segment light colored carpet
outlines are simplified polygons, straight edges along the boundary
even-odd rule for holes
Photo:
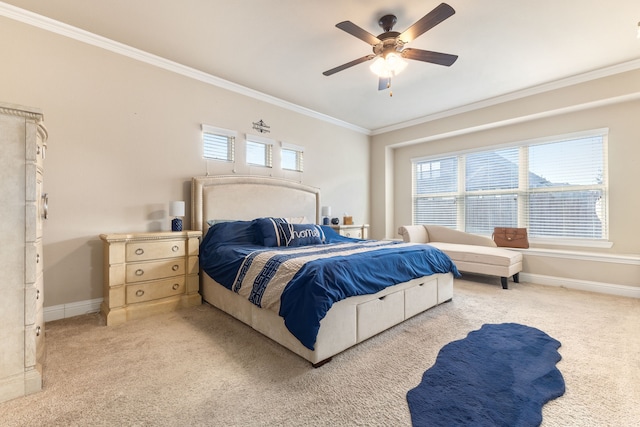
[[[510,285],[512,289],[503,291],[498,282],[489,280],[474,282],[456,280],[454,300],[422,314],[339,355],[322,367],[314,370],[309,363],[214,308],[206,305],[108,328],[97,313],[48,323],[44,391],[0,404],[0,426],[410,426],[410,417],[405,393],[418,384],[424,371],[432,365],[442,345],[462,338],[485,323],[517,322],[540,329],[562,342],[559,351],[563,358],[558,366],[566,381],[566,394],[543,407],[543,426],[633,426],[640,420],[640,301],[525,283]]]

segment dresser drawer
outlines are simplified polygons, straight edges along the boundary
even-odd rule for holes
[[[125,279],[127,283],[131,283],[152,280],[177,276],[185,274],[185,258],[177,258],[173,259],[170,259],[152,262],[126,264]]]
[[[36,314],[36,321],[34,324],[25,326],[25,339],[24,343],[25,347],[25,367],[34,367],[41,357],[44,347],[44,338],[45,334],[44,327],[44,318],[43,311],[41,308]]]
[[[129,242],[126,246],[126,262],[132,262],[156,259],[177,257],[185,255],[185,240],[171,240],[169,241],[149,241]]]
[[[132,285],[128,285],[126,289],[126,303],[131,304],[149,301],[181,294],[185,293],[185,280],[184,276],[172,278]]]
[[[363,238],[362,233],[362,228],[349,228],[347,229],[342,229],[340,232],[341,235],[352,238],[361,239]]]

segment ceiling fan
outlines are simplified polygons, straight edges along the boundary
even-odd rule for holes
[[[377,36],[373,35],[350,21],[345,21],[335,24],[338,28],[364,41],[372,46],[373,53],[354,60],[324,72],[323,75],[328,76],[364,62],[375,59],[371,66],[372,71],[379,76],[378,91],[390,88],[391,79],[406,67],[407,63],[403,58],[427,62],[445,66],[450,66],[457,60],[458,56],[444,53],[408,48],[404,46],[451,16],[455,14],[455,10],[446,3],[442,3],[435,8],[402,33],[391,30],[398,20],[395,15],[386,15],[380,18],[379,24],[385,32]]]

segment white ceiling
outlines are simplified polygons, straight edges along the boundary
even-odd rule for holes
[[[339,21],[349,20],[376,36],[383,32],[376,22],[383,14],[392,13],[398,17],[395,31],[403,31],[439,4],[438,0],[197,0],[9,0],[5,2],[192,68],[374,133],[400,126],[404,123],[533,87],[616,65],[640,68],[640,41],[637,37],[640,8],[639,0],[545,0],[525,1],[503,0],[446,0],[457,11],[454,15],[412,42],[409,47],[455,54],[460,58],[450,67],[414,61],[392,81],[393,96],[377,89],[377,80],[365,62],[326,78],[321,72],[371,53],[371,46],[335,27]]]

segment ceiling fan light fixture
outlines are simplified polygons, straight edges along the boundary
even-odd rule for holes
[[[370,70],[379,77],[386,78],[394,77],[401,72],[407,67],[408,63],[401,57],[400,53],[392,52],[383,57],[379,55],[370,66]]]

